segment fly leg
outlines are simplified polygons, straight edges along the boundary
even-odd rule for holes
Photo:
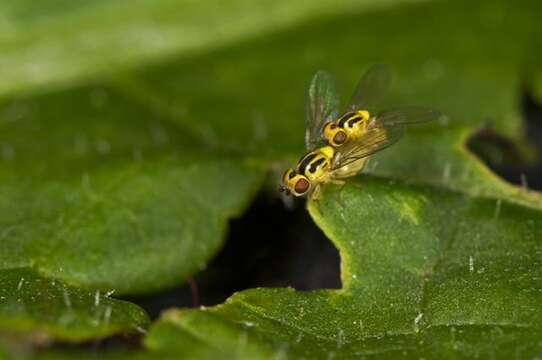
[[[309,195],[309,200],[314,202],[314,206],[315,204],[318,208],[318,210],[322,215],[324,214],[322,209],[320,205],[321,191],[320,184],[317,184],[314,189]],[[308,207],[308,203],[307,201],[307,205]]]
[[[320,200],[321,194],[320,184],[319,184],[315,186],[313,191],[311,192],[310,197],[311,200],[319,202],[318,201]]]

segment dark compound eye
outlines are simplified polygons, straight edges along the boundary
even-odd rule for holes
[[[301,194],[305,193],[308,189],[310,185],[310,184],[308,181],[308,180],[302,178],[297,181],[294,188],[296,192],[296,193]]]
[[[346,133],[343,131],[339,131],[333,138],[333,142],[336,144],[343,144],[346,139]]]
[[[331,124],[330,126],[330,130],[331,128],[332,130],[336,128],[338,126],[335,124]]]

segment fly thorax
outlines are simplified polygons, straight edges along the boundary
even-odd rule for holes
[[[312,181],[317,181],[328,175],[331,168],[331,160],[334,154],[335,150],[330,146],[326,146],[321,148],[307,154],[299,161],[297,169],[298,173],[302,174]]]
[[[329,159],[332,159],[335,154],[336,150],[331,146],[324,146],[319,149],[319,153],[320,152]]]
[[[355,113],[355,115],[350,118],[346,123],[346,127],[345,129],[348,134],[349,140],[356,139],[360,137],[366,132],[370,114],[365,110],[360,110]]]

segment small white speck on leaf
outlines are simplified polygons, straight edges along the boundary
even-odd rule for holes
[[[63,296],[64,302],[66,306],[66,307],[71,308],[71,301],[68,290],[65,287],[63,290]]]
[[[337,334],[337,348],[341,348],[344,342],[344,331],[341,329],[340,328]]]
[[[501,199],[497,199],[499,200],[496,200],[496,204],[494,216],[495,219],[499,218],[501,207],[501,203],[502,203]]]
[[[414,320],[414,328],[415,332],[419,332],[419,324],[420,322],[423,317],[423,313],[419,313]]]
[[[107,306],[104,313],[104,320],[107,325],[110,321],[112,310],[111,306]]]
[[[21,277],[21,278],[18,284],[17,288],[18,292],[21,288],[24,282],[24,277]]]

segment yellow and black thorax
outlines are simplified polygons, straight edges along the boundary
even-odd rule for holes
[[[331,170],[331,164],[335,151],[331,146],[325,146],[310,152],[303,156],[299,161],[296,168],[296,172],[305,176],[310,180],[312,180],[320,178]]]
[[[366,132],[370,117],[370,113],[365,110],[360,110],[356,111],[350,111],[344,114],[336,120],[332,122],[328,122],[323,129],[323,136],[330,145],[337,148],[350,141],[358,138]]]
[[[363,110],[359,110],[357,111],[351,111],[346,113],[337,120],[337,126],[347,131],[347,133],[352,134],[352,133],[356,134],[365,130],[368,121],[370,117],[369,111]]]

